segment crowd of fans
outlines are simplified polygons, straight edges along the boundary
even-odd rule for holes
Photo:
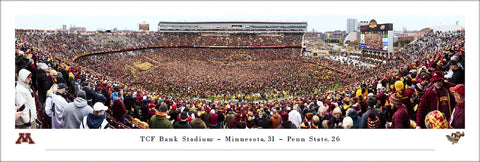
[[[241,49],[174,48],[149,49],[83,57],[75,62],[70,58],[95,49],[113,49],[135,44],[139,46],[154,45],[160,42],[197,43],[191,34],[177,34],[177,38],[158,33],[130,36],[126,35],[116,36],[108,35],[109,41],[92,41],[96,35],[32,33],[16,31],[16,107],[25,106],[22,114],[16,121],[16,128],[208,128],[252,129],[257,128],[304,128],[308,129],[331,128],[464,128],[464,113],[465,79],[464,31],[446,32],[428,32],[394,54],[397,58],[375,67],[363,66],[353,66],[344,62],[321,58],[301,57],[297,48]],[[196,40],[205,44],[210,41],[228,43],[220,37],[208,36],[212,38]],[[233,45],[243,45],[243,41],[256,36],[244,35]],[[268,95],[282,95],[281,99],[262,100]],[[249,100],[256,93],[262,97]],[[285,39],[283,43],[296,44]],[[137,39],[146,42],[138,44]]]
[[[188,97],[209,98],[208,96],[224,95],[223,98],[238,98],[242,100],[257,93],[265,96],[276,94],[280,95],[287,94],[313,94],[316,87],[325,90],[327,85],[334,85],[333,78],[340,77],[339,73],[335,73],[328,68],[324,68],[294,54],[301,52],[297,49],[204,49],[182,48],[167,48],[110,54],[81,58],[79,64],[89,69],[93,69],[102,74],[106,74],[129,86],[140,82],[141,89],[148,89],[181,97]],[[154,65],[147,69],[135,67],[135,63],[148,63]],[[325,61],[325,65],[333,66],[337,62]],[[111,64],[109,60],[120,60],[115,64]],[[342,82],[337,82],[339,86]]]
[[[63,62],[71,62],[75,57],[88,52],[99,51],[106,51],[124,48],[156,46],[255,46],[259,45],[266,46],[301,46],[302,34],[298,33],[288,33],[276,34],[279,36],[263,36],[259,34],[247,33],[241,33],[223,34],[223,36],[210,36],[204,33],[162,33],[158,32],[148,33],[78,33],[56,32],[46,32],[26,30],[16,30],[16,38],[25,42],[31,43],[36,45],[42,53],[47,53],[54,56],[67,56]]]

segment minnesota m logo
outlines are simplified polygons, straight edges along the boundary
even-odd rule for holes
[[[31,135],[31,133],[19,133],[19,137],[16,142],[16,144],[27,143],[28,141],[28,144],[34,144],[36,143],[32,140]]]

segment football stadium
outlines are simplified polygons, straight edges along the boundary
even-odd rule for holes
[[[353,50],[342,50],[331,43],[337,33],[331,32],[317,38],[315,32],[307,31],[308,22],[257,22],[235,21],[185,22],[159,22],[157,31],[149,31],[145,24],[140,24],[137,31],[94,30],[72,30],[15,29],[15,104],[20,110],[15,122],[16,129],[152,129],[156,128],[237,129],[422,129],[427,128],[440,129],[451,128],[464,129],[465,65],[465,30],[440,31],[426,28],[409,37],[405,44],[393,47],[393,24],[378,24],[374,20],[360,27],[358,43]]]

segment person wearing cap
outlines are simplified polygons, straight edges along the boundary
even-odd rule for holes
[[[215,109],[211,109],[209,113],[209,127],[212,128],[218,128],[218,113],[217,115]]]
[[[172,129],[173,127],[171,123],[168,119],[170,118],[167,113],[168,112],[168,108],[166,104],[164,103],[163,103],[156,106],[156,110],[155,115],[153,115],[150,119],[149,127],[152,129]]]
[[[225,119],[225,109],[221,110],[216,111],[216,113],[218,116],[217,122],[218,122],[217,126],[219,129],[223,129],[223,127]],[[256,122],[258,120],[257,116],[256,118]]]
[[[361,116],[361,119],[359,124],[359,128],[367,128],[368,124],[368,119],[369,115],[373,113],[374,114],[377,116],[383,116],[383,114],[380,108],[374,106],[378,103],[378,99],[377,101],[376,97],[369,97],[367,101],[368,107],[367,111]],[[384,119],[382,123],[385,123]]]
[[[134,113],[133,114],[134,110],[133,112],[134,101],[132,96],[132,92],[131,91],[127,91],[125,96],[124,99],[124,103],[129,115],[133,115]]]
[[[91,88],[91,84],[90,81],[86,81],[82,83],[82,87],[81,89],[86,92],[86,97],[87,103],[91,106],[93,106],[94,102],[93,103],[93,99],[95,96],[95,91]]]
[[[58,73],[53,69],[51,69],[48,75],[49,79],[49,81],[47,87],[51,87],[53,84],[57,84],[58,82],[58,78],[57,80],[58,76]]]
[[[110,96],[110,100],[112,100],[112,101],[117,99],[118,94],[119,96],[120,91],[118,87],[115,87],[113,90],[112,94]],[[121,100],[124,101],[124,97],[122,95]]]
[[[370,113],[368,116],[367,122],[367,126],[366,128],[370,129],[385,128],[383,127],[382,126],[382,125],[380,117],[373,113]]]
[[[453,95],[455,99],[456,103],[451,117],[449,120],[449,124],[454,128],[460,129],[464,129],[465,127],[465,87],[463,84],[459,84],[454,87],[452,87],[449,89],[450,91]]]
[[[429,129],[447,129],[451,128],[451,127],[448,122],[446,116],[445,118],[445,114],[437,110],[433,110],[426,115],[425,120],[425,127]]]
[[[353,126],[350,128],[354,129],[358,129],[360,124],[361,117],[358,115],[356,110],[349,110],[347,113],[349,118],[350,117],[353,121]]]
[[[272,127],[273,129],[277,129],[278,127],[281,123],[281,116],[278,111],[280,110],[276,110],[280,108],[278,106],[277,109],[274,108],[272,111],[272,117],[271,115],[270,121],[272,125]]]
[[[73,102],[67,104],[67,105],[64,111],[63,110],[63,115],[66,129],[78,129],[84,117],[86,116],[93,111],[92,107],[91,107],[87,104],[86,95],[85,91],[81,90],[79,90],[76,95],[77,96],[74,100]]]
[[[385,91],[382,92],[382,90],[380,93],[376,95],[377,102],[376,104],[376,108],[380,109],[383,113],[383,110],[385,107],[386,102],[387,98],[387,97],[384,93]],[[386,90],[386,88],[382,87],[383,90]],[[367,103],[368,105],[368,100]]]
[[[465,71],[458,66],[458,62],[454,60],[452,60],[448,63],[449,67],[449,68],[453,73],[452,77],[449,80],[449,82],[456,84],[465,84]]]
[[[66,70],[69,70],[65,68],[67,67],[61,66],[59,69],[59,77],[60,75],[65,82],[64,83],[69,87],[68,83],[69,75],[68,71]]]
[[[290,115],[286,112],[284,112],[281,114],[282,122],[278,127],[278,129],[296,129],[298,128],[292,121],[288,120]]]
[[[15,105],[16,107],[20,107],[24,104],[25,108],[19,118],[15,120],[15,128],[26,129],[35,129],[36,127],[37,111],[35,102],[34,93],[30,85],[32,82],[32,78],[31,80],[32,75],[31,72],[25,69],[21,69],[18,74],[18,78],[16,87],[15,88]]]
[[[89,113],[87,116],[83,117],[83,119],[81,123],[79,128],[82,129],[109,129],[109,124],[107,120],[106,119],[105,111],[109,108],[103,105],[103,103],[99,102],[98,102],[93,105],[93,112]]]
[[[314,126],[312,122],[314,115],[313,113],[306,113],[305,116],[305,120],[306,121],[302,122],[301,129],[317,129],[319,128]]]
[[[184,111],[180,113],[179,118],[180,116],[180,121],[177,121],[173,126],[174,129],[185,129],[192,128],[192,127],[187,120],[187,112]]]
[[[29,64],[30,66],[30,60],[32,59],[27,58],[24,53],[24,51],[19,51],[18,54],[15,59],[16,71],[17,74],[21,69],[28,69]]]
[[[430,83],[431,76],[428,74],[426,74],[421,77],[421,82],[417,83],[414,87],[415,91],[414,96],[414,104],[419,104],[420,102],[420,100],[426,90],[431,86]]]
[[[439,71],[439,69],[436,63],[434,62],[436,61],[432,61],[430,62],[429,62],[427,70],[428,75],[429,74],[433,74],[433,72],[438,71]]]
[[[396,94],[392,94],[389,98],[389,102],[392,109],[395,112],[392,117],[391,124],[391,128],[399,129],[400,128],[404,129],[406,128],[410,128],[410,117],[409,117],[407,108],[402,102],[402,97]]]
[[[200,118],[204,121],[208,128],[210,128],[210,113],[211,109],[210,108],[206,108],[204,112],[201,112],[201,114]]]
[[[324,120],[320,123],[322,124],[322,128],[327,129],[334,129],[335,127],[334,123],[330,120]],[[343,120],[342,121],[343,123]]]
[[[64,98],[66,91],[67,86],[63,83],[59,83],[55,94],[51,96],[51,100],[46,100],[49,101],[45,103],[46,114],[51,118],[52,123],[51,127],[53,128],[51,129],[63,129],[65,126],[64,118],[63,116],[63,112],[65,109],[68,103],[66,99]]]
[[[358,101],[359,110],[361,110],[357,112],[359,116],[362,116],[365,111],[366,113],[368,106],[367,101],[365,101],[369,98],[362,96],[364,95],[360,95],[359,98],[359,103]],[[343,113],[342,111],[342,114],[346,114],[348,113]],[[366,94],[365,96],[367,96]],[[373,94],[372,95],[373,97]],[[358,129],[358,126],[357,127]]]
[[[268,110],[268,108],[266,108],[263,110],[258,112],[260,113],[256,114],[258,115],[257,120],[258,118],[258,128],[267,129],[272,127],[272,122],[271,124],[269,113],[265,111],[266,110]]]
[[[405,86],[403,81],[399,80],[400,81],[396,81],[394,85],[395,89],[395,92],[391,94],[391,96],[394,95],[399,99],[401,100],[401,104],[404,104],[407,110],[410,119],[415,119],[415,113],[407,91],[405,90]],[[401,106],[400,104],[396,106]]]
[[[75,83],[76,83],[75,79],[75,75],[74,77],[73,73],[70,73],[66,76],[69,76],[65,79],[66,81],[66,82],[68,89],[68,93],[73,95],[76,94],[78,89]]]
[[[100,102],[102,102],[105,106],[108,102],[107,101],[107,99],[103,93],[102,95],[102,90],[104,89],[100,86],[99,85],[96,89],[94,96],[92,100],[93,103]]]
[[[46,98],[46,93],[50,87],[48,87],[48,82],[51,81],[48,77],[48,66],[44,63],[40,63],[38,64],[38,68],[36,71],[36,83],[35,83],[37,88],[38,94],[39,99],[43,106],[45,106],[44,105]]]
[[[59,73],[55,70],[50,70],[50,76],[49,76],[51,79],[52,84],[57,84],[62,83],[66,84],[66,81],[62,78],[64,77],[59,76]]]
[[[189,109],[188,109],[183,106],[181,108],[177,109],[178,113],[178,114],[175,120],[174,119],[174,123],[175,123],[181,120],[181,118],[180,114],[183,112],[185,112],[187,115],[187,122],[191,123],[190,122],[194,119],[190,116],[193,115],[193,112],[189,111]]]
[[[243,113],[239,112],[237,112],[235,118],[233,118],[230,124],[230,127],[233,129],[245,129],[246,127],[246,123]],[[281,119],[280,120],[281,122]]]
[[[454,86],[454,83],[444,82],[443,75],[441,71],[435,71],[432,76],[430,80],[434,85],[427,89],[422,97],[420,101],[419,108],[418,106],[416,117],[417,129],[425,128],[424,120],[427,113],[434,110],[438,110],[445,114],[446,118],[449,119],[452,113],[453,108],[455,105],[455,101],[453,96],[449,93],[448,89]]]

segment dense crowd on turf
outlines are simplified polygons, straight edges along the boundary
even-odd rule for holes
[[[401,128],[420,127],[426,127],[424,123],[427,114],[432,109],[427,106],[429,102],[436,102],[422,94],[434,87],[430,79],[437,83],[439,77],[446,81],[443,88],[457,87],[465,83],[464,31],[448,32],[429,32],[395,53],[398,58],[374,67],[349,65],[343,62],[334,60],[301,56],[299,48],[245,49],[170,48],[149,49],[113,53],[83,57],[74,62],[73,58],[87,52],[111,50],[129,47],[143,47],[155,45],[230,46],[257,46],[300,45],[302,35],[284,34],[280,36],[260,36],[253,34],[236,34],[225,36],[197,33],[169,34],[153,33],[110,34],[106,33],[90,34],[28,32],[17,30],[16,35],[16,79],[21,81],[20,69],[26,69],[32,73],[32,87],[35,92],[36,103],[34,109],[43,128],[51,127],[52,118],[48,114],[45,102],[48,98],[47,91],[54,85],[64,83],[68,88],[66,93],[58,94],[68,101],[77,100],[76,94],[81,90],[85,92],[85,99],[95,111],[95,103],[100,102],[108,107],[106,115],[111,125],[116,128],[174,127],[190,125],[196,127],[204,125],[209,128]],[[450,117],[459,112],[457,101],[449,101],[447,111],[441,111],[450,127],[454,126]],[[448,96],[453,99],[454,92],[448,92]],[[171,125],[156,120],[168,120]]]

